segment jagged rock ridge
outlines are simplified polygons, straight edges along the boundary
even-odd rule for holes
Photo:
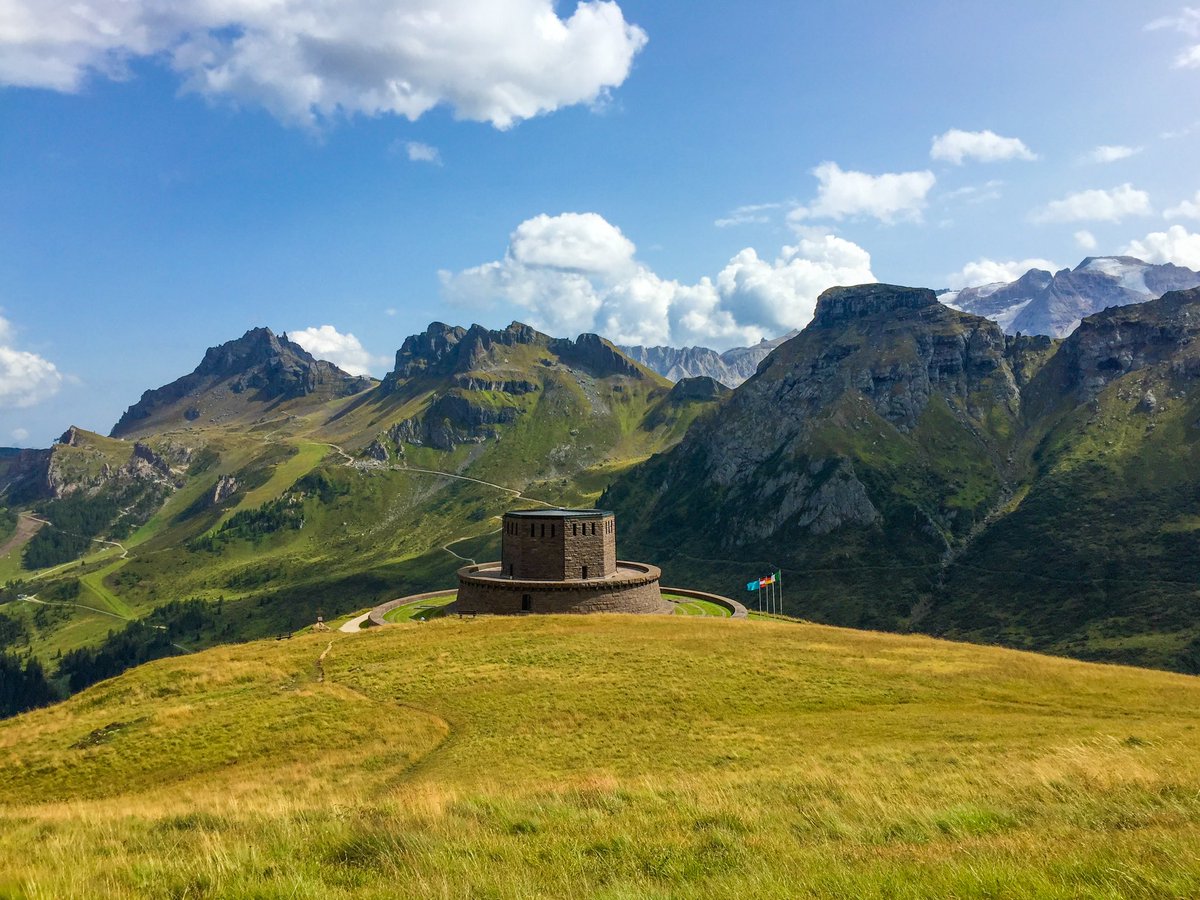
[[[775,348],[796,335],[798,331],[793,330],[782,336],[771,340],[764,339],[751,347],[738,347],[719,353],[706,347],[634,346],[619,345],[620,350],[632,359],[672,381],[679,381],[685,378],[705,376],[711,378],[730,388],[736,387],[754,374],[762,360]]]

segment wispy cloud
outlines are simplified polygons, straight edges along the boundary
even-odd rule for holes
[[[410,141],[405,143],[405,151],[408,159],[413,162],[422,162],[442,166],[440,151],[436,147],[420,142]]]
[[[1149,31],[1160,30],[1170,30],[1194,38],[1200,37],[1200,8],[1183,7],[1178,14],[1163,16],[1148,23],[1144,28]],[[1200,44],[1194,44],[1178,53],[1173,63],[1175,68],[1200,68]]]
[[[726,217],[719,218],[714,221],[714,225],[719,228],[723,228],[749,224],[763,224],[769,222],[771,217],[765,213],[781,208],[784,204],[775,202],[769,203],[752,204],[740,206],[731,211]]]
[[[1083,156],[1082,162],[1101,164],[1105,164],[1114,162],[1134,156],[1142,152],[1144,148],[1140,146],[1136,147],[1121,145],[1099,145]]]

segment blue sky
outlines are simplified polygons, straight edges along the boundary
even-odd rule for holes
[[[404,337],[435,320],[501,326],[517,318],[559,335],[593,330],[622,341],[731,347],[803,325],[824,286],[872,279],[942,288],[1015,276],[1031,265],[1074,266],[1084,255],[1132,252],[1200,269],[1200,11],[1169,2],[686,3],[423,0],[174,0],[8,0],[0,13],[0,444],[43,446],[72,423],[104,432],[141,393],[191,371],[207,348],[261,324],[298,335],[320,356],[382,376]]]

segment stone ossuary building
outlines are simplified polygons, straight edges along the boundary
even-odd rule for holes
[[[658,613],[670,607],[661,598],[659,586],[660,570],[652,565],[617,560],[615,517],[605,510],[534,509],[513,511],[503,516],[502,561],[464,567],[458,571],[459,587],[456,607],[459,611],[497,614],[617,612]]]

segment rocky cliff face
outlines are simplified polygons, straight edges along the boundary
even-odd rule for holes
[[[880,285],[831,290],[821,297],[812,325],[778,350],[710,416],[697,421],[679,445],[620,478],[600,501],[618,512],[627,549],[664,566],[667,577],[689,577],[726,592],[749,577],[782,565],[798,615],[841,624],[922,630],[1142,664],[1185,666],[1187,647],[1200,648],[1200,606],[1193,587],[1200,578],[1200,529],[1195,528],[1200,471],[1200,288],[1093,314],[1064,342],[1037,336],[1004,336],[996,323],[938,305],[929,291]],[[1107,637],[1161,632],[1173,637],[1123,644]]]
[[[191,373],[161,388],[145,392],[140,400],[126,411],[112,431],[113,436],[126,436],[185,425],[190,422],[217,423],[235,419],[249,408],[277,402],[311,397],[322,400],[356,394],[374,383],[368,378],[349,375],[329,362],[318,360],[297,344],[264,328],[254,328],[238,339],[209,349],[198,367]]]
[[[1071,333],[1083,318],[1110,307],[1142,303],[1168,292],[1200,286],[1200,273],[1171,264],[1149,264],[1132,257],[1087,257],[1073,270],[1064,269],[1055,274],[1040,270],[1031,270],[1016,281],[969,288],[940,295],[942,301],[956,308],[993,319],[1008,333],[1041,334],[1062,338]]]
[[[672,492],[683,483],[711,521],[715,555],[727,555],[748,547],[832,534],[846,528],[876,530],[896,514],[923,530],[921,540],[941,552],[966,513],[973,513],[1000,488],[996,459],[1006,440],[1004,433],[1020,411],[1020,394],[1007,358],[1005,337],[994,323],[941,306],[931,291],[873,284],[857,288],[833,288],[820,297],[813,323],[767,358],[756,376],[734,391],[718,416],[698,424],[646,479],[662,484],[648,513],[633,513],[642,522],[676,514]],[[962,474],[980,482],[979,494],[968,502],[936,472],[937,462],[926,457],[926,447],[935,442],[976,447],[979,458]],[[912,495],[903,512],[879,490],[880,476],[903,460]],[[623,511],[645,504],[650,483],[638,484],[636,475],[627,486],[617,485],[605,500]]]
[[[1079,400],[1091,400],[1114,381],[1141,369],[1168,364],[1172,372],[1189,381],[1200,374],[1200,359],[1193,344],[1200,333],[1200,289],[1169,293],[1153,306],[1132,306],[1108,309],[1085,320],[1058,353],[1045,375],[1048,379],[1059,375]]]

